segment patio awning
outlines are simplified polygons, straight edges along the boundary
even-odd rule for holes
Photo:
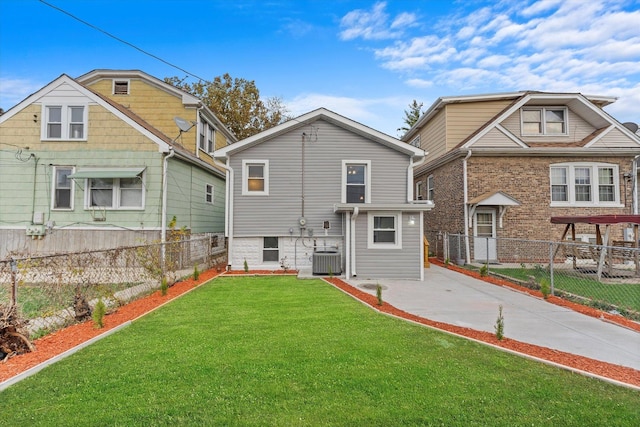
[[[142,168],[106,168],[86,169],[78,171],[68,176],[71,179],[98,179],[121,178],[135,178],[140,176],[145,168],[141,167]]]
[[[520,202],[515,199],[507,194],[501,191],[497,191],[492,193],[486,193],[473,199],[468,202],[469,205],[484,206],[520,206]]]

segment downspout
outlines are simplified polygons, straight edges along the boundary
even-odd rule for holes
[[[468,189],[467,162],[470,157],[471,157],[472,153],[471,149],[469,149],[466,156],[463,161],[463,197],[464,227],[465,245],[466,259],[466,263],[470,263],[470,252],[469,235],[468,231],[469,227],[469,216],[467,203],[468,201]]]
[[[414,163],[412,158],[410,159],[410,163],[408,167],[407,174],[407,202],[409,203],[413,202],[414,198],[413,190],[414,188],[414,169],[422,165],[426,161],[426,157],[427,153],[423,151],[423,155],[420,161]]]
[[[229,256],[232,252],[231,251],[233,239],[233,201],[234,171],[228,164],[224,164],[213,157],[213,163],[222,168],[226,171],[225,194],[225,237],[227,237],[227,261],[229,266],[231,265]],[[230,161],[227,158],[227,163]]]
[[[355,240],[356,234],[355,230],[357,225],[355,223],[359,213],[358,207],[354,207],[353,213],[351,217],[351,226],[350,224],[351,231],[350,235],[351,257],[351,276],[353,277],[357,276],[356,267],[356,252],[355,248],[356,238]]]
[[[346,212],[344,217],[345,225],[344,223],[345,229],[345,261],[346,279],[349,279],[351,275],[351,242],[350,238],[351,234],[351,219],[350,221],[351,216],[349,212]]]
[[[163,159],[162,191],[162,205],[161,228],[161,241],[162,247],[161,256],[162,268],[164,272],[165,260],[165,248],[167,229],[166,231],[167,223],[167,192],[168,170],[168,160],[176,154],[172,147],[169,147],[169,152]]]
[[[33,154],[30,155],[33,156],[35,162],[34,167],[33,184],[32,203],[32,207],[31,224],[33,224],[35,212],[35,207],[36,191],[37,185],[36,187],[37,175],[37,167],[39,160],[40,159]]]

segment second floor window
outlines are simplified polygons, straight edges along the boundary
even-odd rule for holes
[[[44,106],[43,135],[43,139],[52,140],[82,140],[86,139],[86,108],[82,106],[54,105]]]
[[[524,108],[522,111],[522,135],[565,135],[567,127],[567,109],[563,107],[541,107],[539,108]]]
[[[551,197],[551,204],[556,206],[577,205],[610,205],[619,203],[618,178],[618,166],[603,164],[560,164],[551,166],[550,171]]]
[[[269,164],[268,160],[243,160],[243,170],[242,193],[244,195],[268,195],[269,191]]]
[[[370,161],[343,161],[343,177],[342,181],[343,185],[341,199],[343,203],[371,203],[371,186],[370,181],[371,165]]]
[[[431,175],[427,177],[427,200],[429,200],[433,201],[434,195],[434,177],[435,176]]]
[[[215,133],[215,129],[211,125],[206,122],[202,122],[201,127],[199,139],[199,148],[204,151],[211,154],[214,150]]]

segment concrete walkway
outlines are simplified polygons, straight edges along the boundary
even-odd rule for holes
[[[503,305],[504,327],[505,337],[532,344],[558,350],[640,370],[640,333],[605,321],[581,314],[520,292],[488,283],[442,267],[431,265],[425,272],[425,281],[385,279],[376,280],[350,279],[348,283],[374,295],[377,282],[383,286],[383,300],[400,309],[427,319],[493,333],[498,315],[499,305]]]

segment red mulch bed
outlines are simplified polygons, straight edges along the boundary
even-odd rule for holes
[[[105,316],[104,329],[96,329],[91,321],[74,325],[34,341],[36,351],[13,357],[0,364],[0,383],[111,329],[136,318],[179,296],[218,275],[217,270],[213,269],[201,273],[198,282],[191,279],[180,282],[170,287],[166,296],[162,296],[159,290],[144,298],[132,302]],[[500,341],[493,334],[433,321],[410,314],[385,303],[379,307],[377,298],[352,286],[337,278],[325,278],[326,281],[380,311],[432,327],[467,337],[590,373],[640,387],[640,371],[571,354],[529,344],[506,338]],[[565,306],[581,312],[621,324],[639,330],[638,325],[619,316],[615,316],[552,297],[549,302]],[[234,271],[223,273],[227,275],[259,275],[296,274],[295,271],[266,270],[262,271],[253,270],[247,273],[243,271]],[[512,287],[541,298],[541,293],[520,287],[508,281],[484,276],[482,279],[498,285]],[[466,274],[480,278],[479,274],[452,266],[448,266]]]
[[[70,326],[38,339],[33,342],[36,349],[34,352],[27,353],[10,358],[4,363],[0,362],[0,382],[4,381],[56,356],[74,347],[126,322],[137,318],[149,312],[163,304],[183,294],[198,285],[205,282],[219,274],[214,268],[201,273],[197,282],[192,279],[179,282],[170,287],[164,297],[159,290],[148,296],[134,301],[118,308],[104,317],[104,327],[100,329],[95,328],[92,320]]]

